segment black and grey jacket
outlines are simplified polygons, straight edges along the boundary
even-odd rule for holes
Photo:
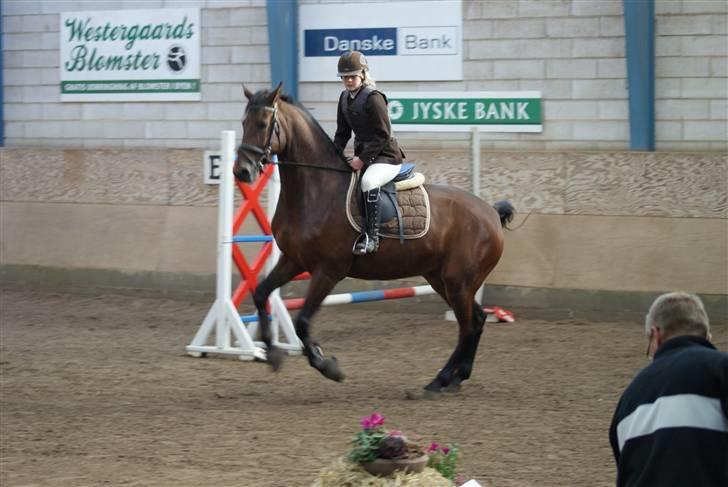
[[[340,94],[337,113],[337,128],[334,139],[335,144],[342,152],[351,137],[352,129],[355,135],[354,153],[368,166],[374,163],[380,163],[401,164],[404,156],[396,141],[391,135],[391,126],[388,114],[386,97],[380,92],[375,90],[368,86],[363,86],[352,99],[346,89]]]
[[[728,354],[717,351],[711,343],[697,336],[680,336],[668,340],[657,350],[653,362],[639,373],[623,394],[617,406],[610,428],[610,440],[617,466],[617,486],[682,486],[699,487],[728,486]]]

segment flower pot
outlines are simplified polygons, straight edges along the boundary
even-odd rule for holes
[[[421,473],[427,465],[428,459],[428,455],[424,454],[422,456],[409,459],[384,459],[378,458],[370,462],[361,462],[360,465],[368,472],[373,475],[377,475],[386,476],[398,471],[409,473]]]

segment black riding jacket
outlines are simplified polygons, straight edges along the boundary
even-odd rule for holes
[[[339,99],[337,114],[337,128],[334,139],[335,145],[343,152],[350,138],[353,130],[355,135],[354,148],[354,153],[368,166],[375,163],[401,164],[404,156],[396,141],[391,134],[391,126],[388,114],[386,97],[380,92],[375,90],[368,86],[363,86],[352,99],[346,89],[342,92]]]
[[[701,487],[728,486],[728,354],[717,351],[710,342],[698,336],[678,336],[663,343],[655,354],[653,362],[642,370],[624,392],[617,406],[610,428],[610,440],[617,466],[617,486],[670,486]]]

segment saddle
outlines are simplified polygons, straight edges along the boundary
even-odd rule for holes
[[[389,238],[398,238],[402,244],[405,239],[417,239],[423,237],[429,229],[430,223],[430,208],[429,197],[423,185],[425,178],[421,173],[414,173],[414,163],[404,163],[397,177],[392,181],[381,187],[381,194],[379,204],[380,237]],[[356,232],[361,232],[366,226],[364,219],[363,202],[359,188],[357,172],[352,174],[347,194],[347,202],[346,213],[349,222]]]

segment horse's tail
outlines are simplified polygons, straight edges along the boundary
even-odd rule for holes
[[[493,206],[499,214],[500,220],[502,227],[507,228],[506,225],[512,221],[514,217],[515,207],[507,200],[502,200],[494,203]]]

